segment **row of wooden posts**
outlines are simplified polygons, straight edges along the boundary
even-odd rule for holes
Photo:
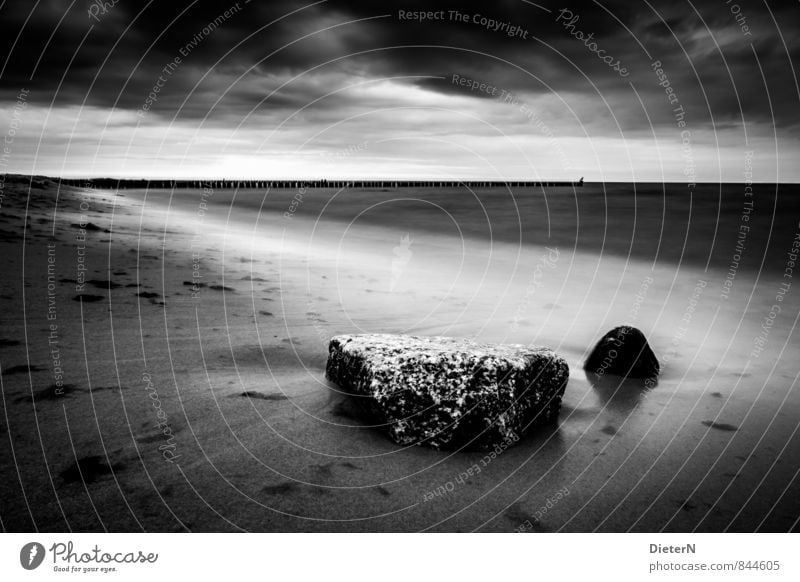
[[[258,189],[341,188],[361,188],[365,189],[390,188],[455,188],[460,187],[477,188],[566,187],[583,187],[583,179],[576,182],[564,181],[484,181],[396,180],[231,180],[227,179],[217,180],[166,180],[94,178],[92,179],[60,179],[61,184],[81,187],[107,189]]]

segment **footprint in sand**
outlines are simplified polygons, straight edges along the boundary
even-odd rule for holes
[[[276,485],[266,486],[262,487],[262,492],[271,495],[281,495],[297,491],[301,488],[297,482],[287,481]]]
[[[76,228],[82,228],[86,231],[95,232],[104,232],[108,233],[112,232],[108,229],[104,229],[91,222],[89,222],[83,225],[76,223],[71,223],[70,226]]]
[[[272,393],[266,393],[255,391],[245,391],[238,394],[233,394],[228,397],[235,398],[239,397],[244,398],[255,399],[271,401],[282,401],[290,399],[286,395],[282,394]]]
[[[35,365],[29,365],[26,364],[22,365],[16,365],[2,371],[5,376],[31,372],[36,372],[46,370],[43,367]]]
[[[721,431],[732,432],[736,431],[740,428],[731,424],[724,423],[720,423],[713,421],[709,420],[705,420],[700,423],[707,427],[716,429]]]
[[[93,279],[87,281],[87,283],[97,288],[106,289],[112,289],[117,288],[123,286],[110,280],[103,280]]]
[[[157,305],[164,306],[166,305],[165,301],[157,299],[161,296],[158,293],[152,292],[143,291],[136,294],[138,297],[142,298],[149,299],[151,304]]]
[[[599,431],[610,436],[615,436],[618,432],[617,428],[611,425],[607,425]]]
[[[546,533],[552,530],[543,522],[534,516],[527,513],[523,508],[521,503],[517,502],[504,512],[503,516],[514,524],[514,529],[520,531],[525,532]]]
[[[332,469],[335,463],[330,462],[332,463],[328,463],[317,465],[314,468],[316,478],[322,481],[326,481],[333,477]]]
[[[15,399],[15,403],[28,402],[38,402],[44,400],[55,401],[61,398],[67,397],[75,393],[88,392],[85,388],[80,388],[72,384],[63,384],[60,388],[55,384],[51,385],[38,391],[20,396]]]
[[[100,301],[106,298],[100,295],[84,294],[80,294],[73,297],[73,301],[78,301],[84,303],[91,303]]]
[[[167,441],[169,437],[161,432],[155,432],[157,433],[147,436],[143,436],[135,437],[136,442],[142,444],[146,444],[159,443]],[[183,429],[172,426],[172,434],[176,435]],[[147,428],[152,427],[148,423]]]
[[[113,470],[114,472],[125,468],[123,463],[118,463],[110,466],[103,461],[102,457],[98,456],[88,456],[79,459],[74,463],[60,473],[60,475],[65,483],[72,483],[77,482],[90,483],[105,475],[111,474]]]
[[[109,385],[107,386],[100,386],[92,387],[89,391],[93,394],[97,392],[110,391],[116,391],[121,389],[121,387],[114,385]]]

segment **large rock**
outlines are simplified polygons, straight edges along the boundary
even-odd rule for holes
[[[638,378],[649,378],[657,376],[660,370],[659,363],[642,332],[636,328],[629,326],[620,326],[611,330],[601,338],[587,359],[584,366],[585,370],[599,375],[610,374],[627,377]]]
[[[514,441],[531,426],[556,419],[569,375],[568,364],[551,350],[517,345],[486,345],[464,339],[377,334],[336,336],[330,340],[326,376],[344,390],[367,398],[360,398],[373,417],[387,424],[391,438],[400,445],[422,443],[437,448],[486,448],[496,444]]]

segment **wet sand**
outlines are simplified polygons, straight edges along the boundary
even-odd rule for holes
[[[785,531],[798,528],[800,458],[797,323],[800,289],[790,288],[778,302],[786,261],[800,218],[790,192],[776,197],[774,186],[759,190],[747,247],[728,292],[724,292],[742,213],[741,187],[709,187],[689,198],[677,186],[665,195],[659,186],[614,185],[515,193],[450,191],[309,192],[89,191],[73,188],[35,187],[24,181],[7,185],[1,211],[3,277],[0,291],[3,430],[0,516],[6,531],[81,531]],[[323,378],[328,338],[334,334],[360,331],[454,336],[549,346],[569,360],[571,376],[558,425],[530,434],[501,454],[396,447],[378,427],[365,425],[352,401]],[[644,330],[664,370],[656,386],[585,374],[580,367],[593,343],[607,330],[625,322]]]

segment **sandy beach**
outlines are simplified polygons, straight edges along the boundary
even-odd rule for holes
[[[744,210],[741,185],[700,185],[690,197],[681,185],[613,184],[529,191],[407,190],[362,191],[98,190],[64,187],[43,178],[8,177],[0,211],[2,255],[0,366],[2,374],[1,516],[6,531],[481,531],[485,532],[796,531],[800,517],[800,457],[797,324],[800,294],[787,268],[798,229],[796,187],[757,186],[753,212]],[[355,402],[323,377],[329,338],[335,334],[362,332],[472,337],[482,341],[549,346],[567,359],[571,372],[558,425],[526,435],[500,454],[398,447],[359,416]],[[663,367],[657,385],[586,374],[581,365],[598,338],[623,322],[644,330]]]

